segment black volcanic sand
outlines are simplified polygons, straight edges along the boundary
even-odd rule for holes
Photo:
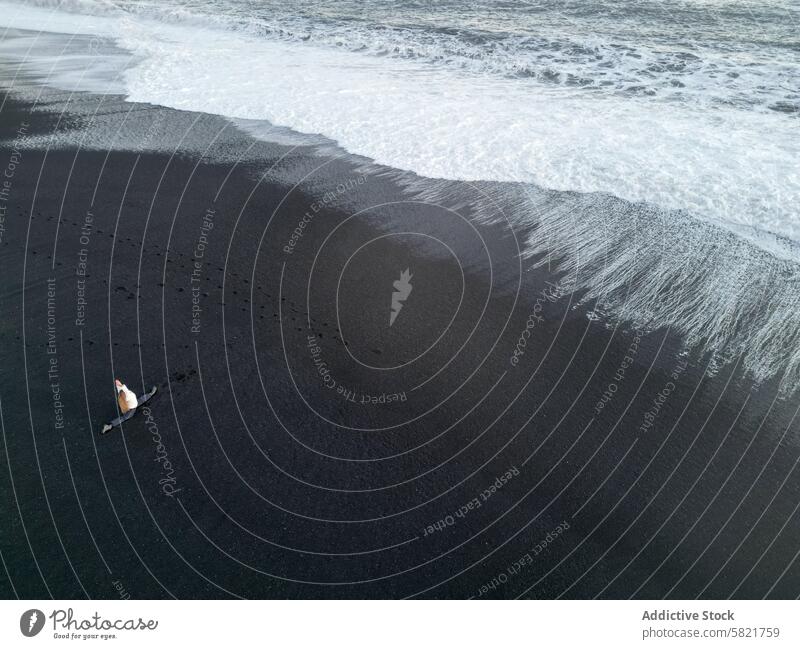
[[[393,172],[306,147],[257,142],[220,118],[84,96],[75,115],[7,97],[0,114],[0,173],[12,172],[2,206],[0,344],[2,434],[0,594],[8,598],[136,598],[387,598],[796,597],[800,591],[797,449],[792,424],[797,400],[778,398],[774,384],[753,385],[732,365],[706,376],[709,357],[700,349],[681,356],[681,339],[667,331],[642,332],[596,317],[549,261],[521,258],[525,237],[547,234],[513,229],[504,223],[501,204],[493,225],[478,224],[469,208],[479,189],[466,184],[459,205],[431,205],[400,189]],[[116,414],[112,378],[120,377],[139,393],[154,384],[160,388],[149,409],[104,437],[98,429]],[[393,284],[407,268],[413,289],[390,327]],[[156,149],[133,151],[137,128],[151,139]],[[285,250],[305,213],[307,222],[290,253]],[[77,148],[84,135],[93,148]]]

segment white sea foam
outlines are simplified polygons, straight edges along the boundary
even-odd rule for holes
[[[72,14],[40,8],[4,4],[2,22],[20,28],[108,35],[138,56],[123,78],[129,99],[251,120],[263,120],[310,134],[323,134],[349,151],[383,164],[434,178],[527,182],[551,189],[609,193],[631,201],[643,201],[668,209],[680,209],[751,235],[767,246],[771,238],[758,236],[760,231],[800,241],[800,177],[797,161],[800,150],[800,132],[796,115],[721,106],[712,109],[689,102],[657,102],[645,97],[619,96],[472,72],[415,59],[383,57],[310,43],[267,39],[240,32],[152,20],[129,14],[119,17]]]
[[[585,192],[607,192],[630,201],[643,201],[668,209],[680,209],[748,234],[763,232],[800,240],[800,177],[797,161],[800,150],[800,132],[796,115],[721,106],[714,108],[694,104],[606,94],[472,72],[415,59],[389,58],[302,42],[266,39],[240,32],[152,20],[136,15],[92,16],[4,4],[2,22],[16,27],[113,36],[121,46],[137,53],[136,63],[124,75],[129,99],[253,120],[264,120],[303,132],[327,136],[349,151],[384,164],[434,178],[528,182],[547,188]]]

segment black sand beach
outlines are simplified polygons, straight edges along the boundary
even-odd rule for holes
[[[510,227],[499,203],[494,224],[474,219],[471,208],[484,188],[465,183],[459,200],[437,205],[404,188],[401,174],[320,147],[259,142],[220,117],[127,103],[120,98],[46,92],[34,110],[30,98],[6,94],[0,113],[0,173],[10,172],[2,199],[0,319],[1,507],[2,516],[0,594],[7,598],[474,598],[795,598],[800,590],[796,402],[770,382],[754,385],[733,362],[708,374],[709,356],[666,330],[643,332],[594,314],[553,260],[522,258],[520,241],[548,233]],[[113,379],[117,376],[139,393],[156,384],[160,392],[144,411],[107,436],[97,432],[115,413]],[[393,285],[408,268],[412,287],[390,327]]]

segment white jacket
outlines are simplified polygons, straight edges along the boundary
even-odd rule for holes
[[[118,397],[118,401],[121,412],[124,414],[137,407],[138,403],[136,395],[123,384],[121,387],[117,387]]]

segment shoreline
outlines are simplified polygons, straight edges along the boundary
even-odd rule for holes
[[[0,576],[0,592],[28,597],[116,597],[119,583],[132,599],[170,597],[571,597],[795,597],[800,568],[786,567],[800,524],[791,516],[793,497],[773,499],[794,469],[793,409],[771,378],[755,386],[734,362],[707,374],[712,355],[698,348],[686,355],[682,338],[663,328],[644,333],[607,320],[571,290],[579,283],[521,255],[529,238],[549,233],[504,222],[501,209],[490,220],[476,207],[484,187],[453,183],[427,201],[387,173],[326,156],[311,146],[294,147],[254,140],[222,118],[82,95],[61,121],[73,135],[56,134],[53,148],[24,148],[9,193],[0,250],[8,274],[0,298],[3,320],[0,397],[10,472],[0,478],[0,490],[11,531],[0,548],[9,572]],[[117,374],[138,392],[154,383],[161,389],[148,408],[110,436],[95,433],[114,412],[111,384]],[[22,119],[39,143],[53,135],[60,116],[7,97],[0,119],[1,140],[7,143]],[[408,268],[413,288],[390,326],[394,284]],[[59,429],[48,368],[55,357],[64,427]],[[513,467],[518,472],[481,503],[481,495]],[[170,463],[171,496],[161,489],[166,460]],[[325,363],[336,386],[327,385],[313,356]],[[68,142],[76,133],[93,147],[79,151]],[[455,524],[424,533],[451,514]],[[596,407],[613,382],[616,387],[598,412]],[[315,214],[289,245],[308,212]],[[3,144],[2,167],[12,151]]]

